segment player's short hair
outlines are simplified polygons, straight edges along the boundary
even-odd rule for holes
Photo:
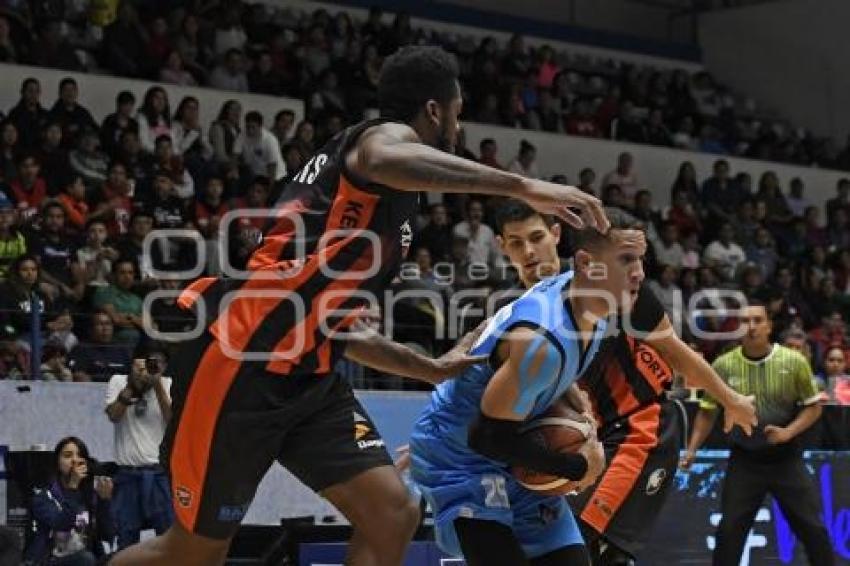
[[[643,223],[632,216],[616,208],[606,207],[605,211],[611,226],[608,231],[604,234],[592,227],[588,227],[572,232],[572,248],[574,253],[579,250],[584,250],[588,251],[597,250],[606,245],[610,244],[614,235],[618,231],[634,230],[645,231],[645,226]]]
[[[496,215],[495,221],[497,234],[503,237],[505,225],[511,222],[520,222],[536,216],[542,219],[549,228],[555,223],[555,218],[549,215],[545,215],[539,212],[524,202],[516,199],[510,199],[502,205]]]
[[[428,101],[432,99],[444,105],[459,94],[458,78],[459,70],[455,57],[441,48],[433,46],[407,46],[401,48],[385,60],[381,70],[378,87],[378,103],[381,116],[409,122],[413,120]]]

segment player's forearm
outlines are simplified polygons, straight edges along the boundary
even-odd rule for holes
[[[374,330],[369,330],[350,334],[347,340],[344,356],[352,361],[379,371],[430,383],[438,383],[438,373],[437,364],[434,359],[424,356],[405,346],[392,341]]]
[[[697,414],[695,419],[691,436],[688,443],[688,452],[693,453],[701,447],[710,434],[716,419],[716,410],[700,409]]]
[[[491,459],[513,465],[522,466],[534,471],[548,474],[574,481],[578,481],[584,478],[588,470],[588,463],[584,456],[580,454],[554,452],[522,435],[520,431],[523,422],[490,418],[482,413],[477,420],[470,426],[468,440],[470,448]]]
[[[784,427],[789,434],[790,438],[794,438],[801,434],[813,425],[821,416],[823,410],[821,405],[816,404],[804,407],[790,424]]]
[[[677,373],[687,376],[689,385],[705,390],[710,396],[723,406],[728,405],[737,393],[727,385],[703,358],[686,346],[668,356],[664,356]]]
[[[522,176],[488,167],[429,147],[419,143],[398,143],[362,152],[359,157],[360,168],[372,180],[399,190],[459,193],[475,193],[499,196],[519,196],[524,192],[525,180]]]

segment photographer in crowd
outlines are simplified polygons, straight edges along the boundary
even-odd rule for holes
[[[90,457],[86,445],[78,438],[68,437],[59,441],[54,450],[56,467],[54,478],[47,487],[35,490],[32,502],[32,522],[34,533],[25,554],[27,563],[54,566],[94,566],[105,553],[102,542],[112,543],[113,526],[110,511],[110,501],[113,489],[112,479],[94,475],[95,463]]]
[[[165,350],[156,346],[149,346],[144,356],[138,356],[133,361],[129,375],[114,375],[109,381],[106,400],[106,414],[114,426],[114,453],[119,469],[115,477],[115,495],[112,503],[120,549],[139,541],[142,529],[151,528],[158,534],[165,532],[174,520],[168,477],[165,471],[159,464],[159,447],[171,415],[170,378],[163,375],[167,367],[168,359]]]

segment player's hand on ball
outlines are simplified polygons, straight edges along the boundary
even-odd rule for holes
[[[754,396],[744,396],[735,392],[730,399],[724,406],[724,432],[729,433],[732,429],[736,425],[741,427],[747,435],[751,435],[754,427],[757,423],[755,400]]]
[[[587,473],[581,480],[577,482],[575,492],[579,493],[594,485],[606,467],[606,462],[605,455],[602,443],[598,441],[594,434],[582,447],[578,452],[586,458],[588,465]]]
[[[521,196],[528,204],[540,212],[561,218],[571,226],[577,229],[588,227],[593,227],[603,233],[607,232],[610,224],[605,214],[601,201],[592,195],[583,192],[575,187],[531,179],[527,179],[526,187]],[[578,210],[577,214],[571,209]]]
[[[764,427],[764,432],[770,445],[774,445],[783,444],[789,442],[792,438],[787,429],[785,428],[772,425],[768,425]]]

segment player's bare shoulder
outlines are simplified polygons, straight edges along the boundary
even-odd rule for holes
[[[369,178],[369,168],[375,154],[380,152],[382,148],[400,143],[420,143],[421,141],[415,130],[407,124],[396,122],[383,122],[370,127],[362,132],[345,157],[346,165],[349,170],[362,177]]]

